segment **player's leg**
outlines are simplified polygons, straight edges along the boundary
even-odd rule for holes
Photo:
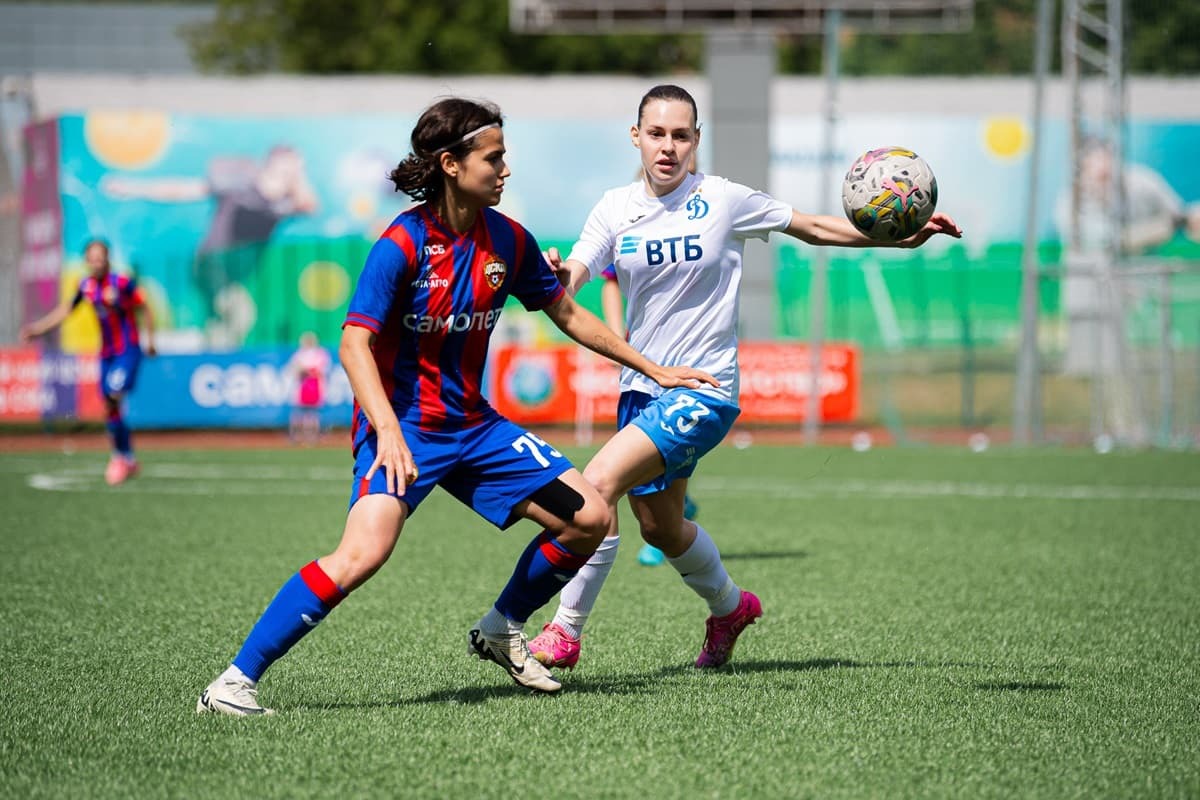
[[[518,683],[543,691],[556,691],[561,685],[529,651],[524,629],[529,616],[550,601],[570,581],[589,559],[588,551],[604,540],[610,517],[601,498],[576,470],[571,469],[518,506],[517,513],[542,525],[543,529],[526,547],[499,597],[470,634],[470,649],[481,657],[501,663]],[[519,675],[509,668],[511,662],[524,674]],[[504,654],[501,659],[489,653],[489,649]]]
[[[132,444],[132,431],[125,418],[123,405],[125,396],[135,386],[138,367],[140,360],[135,353],[101,359],[100,389],[104,400],[106,417],[106,428],[110,437],[112,453],[105,472],[106,483],[115,485],[123,482],[137,473],[138,467]]]
[[[197,711],[242,715],[271,713],[257,703],[257,683],[265,671],[306,635],[351,592],[371,577],[389,558],[407,518],[436,483],[441,474],[439,454],[424,447],[419,435],[405,428],[404,435],[416,459],[426,465],[418,481],[406,487],[403,500],[389,493],[383,469],[378,470],[369,481],[365,477],[375,459],[376,441],[373,434],[359,447],[355,463],[349,510],[339,546],[331,553],[310,562],[284,583],[251,630],[229,668],[207,687],[197,704]]]
[[[257,703],[257,685],[264,672],[318,625],[351,591],[361,585],[384,564],[392,552],[407,513],[407,507],[394,496],[374,494],[360,498],[350,510],[340,544],[334,552],[308,563],[283,584],[253,627],[228,669],[207,687],[197,703],[197,711],[242,715],[256,715],[273,713]]]
[[[561,685],[529,655],[524,628],[529,616],[552,599],[595,550],[608,530],[610,516],[606,503],[564,456],[544,441],[504,419],[484,426],[464,441],[462,461],[442,485],[491,522],[503,528],[522,518],[535,521],[543,528],[528,544],[495,602],[468,634],[469,652],[500,664],[517,683],[542,691],[556,691]],[[523,498],[514,505],[512,497]]]
[[[704,528],[682,516],[683,498],[686,492],[686,480],[677,480],[665,491],[652,494],[630,495],[630,503],[645,539],[661,548],[686,585],[694,591],[709,607],[710,615],[706,623],[706,639],[696,662],[696,667],[719,667],[728,661],[738,638],[744,629],[762,615],[761,603],[753,593],[741,589],[729,575],[715,543]]]
[[[638,553],[637,559],[639,564],[650,567],[661,565],[665,561],[666,557],[663,551],[649,542],[644,542]],[[683,499],[683,515],[685,519],[694,521],[698,513],[698,507],[690,494],[685,492]]]
[[[611,504],[626,491],[633,495],[663,495],[656,501],[663,509],[648,538],[644,528],[642,538],[666,551],[666,556],[681,555],[691,546],[694,527],[683,526],[683,502],[687,481],[700,457],[722,440],[738,414],[737,407],[699,391],[675,390],[655,398],[636,392],[623,393],[618,410],[618,423],[624,427],[592,458],[583,474]],[[582,630],[612,565],[594,557],[587,570],[582,570],[564,590],[554,621],[531,644],[531,649],[544,664],[572,665],[577,661]]]
[[[617,523],[616,502],[631,486],[663,473],[664,463],[658,448],[637,426],[627,425],[611,438],[592,459],[584,470],[585,479],[594,486],[609,506],[611,522],[607,536],[587,562],[562,590],[554,617],[530,643],[531,651],[544,665],[573,668],[579,658],[582,632],[616,559],[620,541]]]

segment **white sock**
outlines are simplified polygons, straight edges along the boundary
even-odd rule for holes
[[[728,574],[721,560],[717,546],[706,531],[697,524],[696,538],[688,550],[676,558],[668,558],[669,563],[679,572],[685,583],[707,603],[712,614],[719,617],[733,613],[741,599],[741,591]]]
[[[257,682],[250,679],[237,667],[232,664],[221,674],[220,678],[226,681],[235,681],[247,684],[252,688],[256,686]]]
[[[507,618],[493,606],[480,621],[480,630],[486,634],[501,635],[523,632],[523,625]]]
[[[560,603],[553,621],[562,628],[572,638],[579,639],[583,628],[596,602],[599,593],[615,561],[620,539],[619,535],[605,538],[599,547],[580,570],[566,585],[560,593]]]

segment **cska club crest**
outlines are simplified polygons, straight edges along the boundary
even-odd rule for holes
[[[119,295],[116,288],[109,284],[104,284],[100,290],[101,300],[104,305],[111,306],[117,305]]]
[[[483,271],[488,284],[493,290],[498,290],[503,283],[507,272],[507,266],[505,262],[497,257],[493,257],[484,264]]]

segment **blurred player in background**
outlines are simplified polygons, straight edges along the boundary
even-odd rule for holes
[[[642,155],[643,179],[606,193],[590,214],[581,236],[564,262],[553,248],[548,255],[571,294],[611,263],[626,300],[629,344],[664,364],[691,363],[717,376],[721,386],[662,390],[628,370],[622,371],[617,433],[590,461],[583,474],[612,508],[626,492],[645,541],[661,549],[687,585],[707,603],[710,613],[696,667],[718,667],[728,662],[739,634],[763,614],[759,598],[734,584],[711,537],[700,525],[683,519],[687,482],[700,458],[722,440],[738,415],[737,317],[744,240],[782,231],[809,244],[855,247],[890,246],[866,238],[844,217],[803,214],[765,194],[715,176],[689,173],[688,166],[700,140],[697,106],[689,93],[677,86],[660,84],[642,98],[630,139]],[[556,616],[529,645],[534,656],[549,666],[573,667],[579,661],[581,632],[614,561],[619,539],[615,529],[563,591]],[[923,230],[894,246],[916,247],[938,233],[962,236],[950,217],[936,213]]]
[[[331,358],[327,350],[321,346],[315,333],[309,331],[301,335],[298,348],[287,364],[285,372],[296,381],[296,391],[292,410],[289,419],[289,437],[292,441],[311,445],[319,442],[321,431],[321,411],[325,402],[325,391],[328,374],[331,367]]]
[[[663,369],[645,359],[572,299],[544,259],[532,234],[495,210],[508,177],[500,111],[493,105],[447,97],[423,112],[411,135],[412,151],[391,174],[398,189],[423,202],[399,215],[370,252],[349,306],[339,353],[356,398],[353,434],[355,464],[349,510],[341,542],[333,552],[309,563],[285,583],[254,626],[231,666],[202,692],[196,711],[243,715],[269,713],[257,701],[257,683],[264,671],[387,561],[405,523],[435,486],[440,486],[501,530],[526,517],[544,527],[524,550],[509,581],[494,605],[468,633],[468,652],[499,664],[517,684],[546,693],[562,686],[529,652],[523,628],[530,614],[550,600],[602,542],[611,522],[608,505],[559,451],[498,414],[480,393],[490,335],[510,293],[528,309],[544,311],[567,336],[668,388],[715,383],[710,375],[686,367]],[[459,572],[470,567],[469,554],[447,567]]]
[[[23,342],[46,333],[62,324],[75,307],[85,300],[91,304],[98,319],[101,335],[100,368],[100,386],[106,409],[106,425],[112,444],[112,454],[105,471],[106,482],[110,485],[120,484],[137,473],[139,468],[133,449],[131,431],[122,409],[125,396],[134,390],[143,352],[139,331],[139,316],[144,317],[145,353],[154,356],[153,331],[153,314],[134,278],[116,273],[111,269],[109,245],[97,238],[86,245],[84,255],[89,274],[83,278],[73,296],[42,317],[22,327],[19,334]]]

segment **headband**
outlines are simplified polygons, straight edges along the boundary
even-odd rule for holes
[[[434,151],[433,155],[438,155],[451,149],[472,139],[488,129],[493,128],[501,127],[501,124],[497,122],[492,122],[479,127],[467,133],[455,141]]]

